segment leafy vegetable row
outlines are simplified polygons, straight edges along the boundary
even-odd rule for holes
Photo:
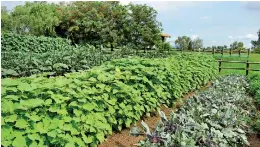
[[[249,92],[253,97],[254,95],[254,98],[258,106],[260,107],[260,72],[259,74],[255,74],[251,75],[248,77],[249,85]]]
[[[161,59],[145,59],[141,58],[117,59],[98,67],[94,67],[88,71],[71,73],[63,76],[47,78],[34,76],[25,78],[13,79],[2,79],[2,116],[1,120],[2,132],[2,145],[5,146],[48,146],[96,146],[115,130],[120,130],[124,127],[128,127],[137,121],[143,115],[159,108],[162,103],[169,105],[188,91],[196,89],[205,84],[216,76],[217,72],[217,66],[213,57],[202,55],[183,54]]]
[[[49,51],[58,50],[66,50],[65,48],[70,46],[71,42],[71,41],[66,39],[60,38],[43,37],[43,36],[40,37],[28,35],[23,35],[12,33],[3,33],[1,36],[1,48],[2,52],[20,51],[25,52],[40,53],[44,53]]]
[[[209,90],[201,92],[196,96],[189,98],[181,108],[176,113],[172,113],[170,119],[166,118],[163,112],[161,112],[161,119],[158,123],[154,132],[151,133],[148,126],[143,121],[142,123],[146,131],[147,139],[140,142],[140,146],[162,146],[166,147],[189,146],[236,146],[249,145],[245,131],[247,130],[246,125],[248,117],[252,115],[251,111],[255,110],[252,100],[247,96],[246,89],[247,83],[244,77],[236,76],[227,76],[215,81]],[[131,134],[139,134],[141,133],[139,128],[133,128]]]
[[[60,38],[56,38],[40,37],[20,35],[8,33],[4,33],[2,36],[2,47],[1,58],[2,65],[1,70],[3,78],[10,77],[24,77],[29,76],[35,74],[47,73],[51,76],[63,75],[64,73],[73,72],[81,70],[86,70],[94,66],[100,65],[105,62],[113,59],[126,57],[134,55],[151,58],[152,57],[165,57],[168,55],[159,51],[155,51],[147,53],[140,53],[136,54],[136,51],[132,49],[125,47],[121,47],[120,51],[106,52],[100,48],[96,48],[93,46],[88,45],[82,46],[71,46],[69,40],[65,40]]]
[[[249,86],[248,90],[249,92],[253,97],[255,101],[256,105],[258,108],[259,110],[260,106],[260,74],[253,74],[248,77]],[[260,112],[258,112],[251,122],[250,121],[252,128],[253,126],[254,131],[256,131],[256,133],[260,134]]]

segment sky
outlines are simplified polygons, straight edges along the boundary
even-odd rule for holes
[[[171,35],[172,37],[166,40],[172,43],[173,45],[178,36],[182,36],[186,35],[191,37],[193,39],[197,37],[203,39],[204,47],[211,46],[225,45],[229,46],[232,42],[237,41],[243,42],[245,47],[251,47],[251,40],[257,40],[257,32],[260,28],[260,1],[254,1],[250,2],[246,1],[241,2],[231,1],[206,1],[202,2],[196,1],[190,2],[192,1],[134,1],[131,3],[138,4],[146,4],[152,7],[158,11],[157,20],[162,22],[163,32]],[[13,2],[9,1],[1,1],[2,6],[6,6],[9,10],[13,9],[17,5],[21,5],[25,2],[17,1]],[[131,1],[125,1],[121,4],[126,4]]]

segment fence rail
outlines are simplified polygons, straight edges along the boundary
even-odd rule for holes
[[[260,62],[249,62],[248,60],[246,61],[231,61],[219,59],[219,60],[216,61],[219,63],[219,72],[221,72],[221,69],[229,69],[242,70],[246,70],[246,75],[250,74],[249,73],[249,71],[260,71],[260,69],[255,69],[249,68],[250,64],[260,64]],[[245,64],[245,68],[237,67],[238,68],[234,67],[222,67],[222,62],[227,63],[240,63],[244,64],[243,63]]]
[[[231,56],[233,54],[238,54],[240,58],[241,54],[247,54],[248,58],[250,55],[250,49],[243,50],[239,50],[225,49],[213,49],[209,50],[207,49],[203,49],[197,50],[199,49],[194,49],[190,51],[195,52],[211,52],[214,56],[214,54],[219,53],[222,55],[226,54],[225,53],[230,55]],[[176,50],[179,51],[183,52],[185,50],[179,49]]]

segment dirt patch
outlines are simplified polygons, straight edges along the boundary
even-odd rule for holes
[[[260,135],[256,135],[250,134],[252,135],[248,135],[247,139],[248,137],[248,142],[250,143],[250,147],[260,147]]]
[[[131,147],[136,146],[136,145],[139,141],[144,139],[144,136],[139,136],[137,137],[129,135],[130,131],[130,129],[126,128],[119,132],[116,132],[112,135],[107,138],[106,139],[104,142],[97,146],[100,147]],[[175,104],[172,108],[168,108],[163,105],[161,105],[161,111],[163,111],[168,118],[173,110],[174,111],[175,111],[182,106],[184,101],[188,98],[197,93],[193,92],[190,92],[183,96],[183,98],[177,100]],[[156,124],[160,119],[159,113],[158,115],[157,112],[153,112],[155,113],[151,113],[151,117],[142,117],[136,124],[136,126],[141,127],[141,120],[142,120],[153,130]],[[207,89],[213,83],[209,82],[208,84],[200,89],[201,91]],[[132,124],[130,128],[135,127]]]

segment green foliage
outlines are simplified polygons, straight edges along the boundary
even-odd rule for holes
[[[27,54],[32,53],[45,53],[49,51],[55,51],[66,50],[67,47],[70,46],[70,40],[60,38],[42,37],[44,36],[39,37],[27,35],[21,35],[13,33],[3,33],[1,36],[1,51],[9,53],[14,51],[19,52],[26,52]]]
[[[249,84],[249,92],[254,98],[256,102],[256,103],[260,109],[260,74],[252,74],[254,75],[250,75],[248,78]]]
[[[1,19],[3,24],[2,25],[2,29],[5,31],[11,32],[19,34],[29,34],[39,36],[43,35],[46,36],[56,36],[55,27],[59,22],[58,14],[56,10],[57,9],[57,5],[45,2],[26,2],[25,5],[20,5],[15,7],[13,11],[12,11],[6,15],[6,12],[4,15],[5,17]]]
[[[190,37],[186,36],[181,36],[183,37],[178,37],[176,41],[175,40],[175,44],[181,49],[184,50],[188,49],[191,44],[191,40]]]
[[[107,135],[112,134],[112,130],[121,130],[124,126],[128,127],[140,119],[144,114],[152,111],[159,107],[160,103],[170,105],[178,98],[189,91],[194,90],[205,84],[216,76],[217,72],[217,65],[213,57],[202,55],[183,54],[167,58],[149,59],[138,58],[126,59],[118,59],[93,68],[88,71],[72,73],[52,78],[38,77],[34,76],[25,78],[11,79],[7,78],[2,80],[2,91],[1,95],[2,111],[1,123],[2,131],[2,146],[97,146],[98,143],[103,141]]]
[[[140,142],[140,146],[202,146],[238,146],[249,145],[246,135],[247,128],[245,127],[247,118],[250,114],[250,111],[254,109],[252,101],[247,95],[246,88],[247,83],[244,77],[234,76],[227,76],[213,82],[213,86],[207,90],[199,93],[199,94],[188,99],[182,107],[176,112],[171,114],[171,118],[168,120],[162,111],[161,113],[160,111],[161,119],[156,126],[155,131],[151,133],[148,126],[143,121],[142,124],[146,131],[146,140]],[[133,133],[142,134],[136,130],[135,128]]]
[[[161,25],[156,19],[157,13],[155,9],[146,5],[138,5],[130,4],[126,6],[121,5],[119,2],[90,2],[83,1],[79,2],[73,2],[63,7],[59,10],[59,14],[61,22],[57,28],[57,33],[62,36],[70,38],[74,43],[87,43],[93,45],[104,44],[112,47],[126,45],[130,44],[137,48],[141,48],[153,45],[160,40]]]

